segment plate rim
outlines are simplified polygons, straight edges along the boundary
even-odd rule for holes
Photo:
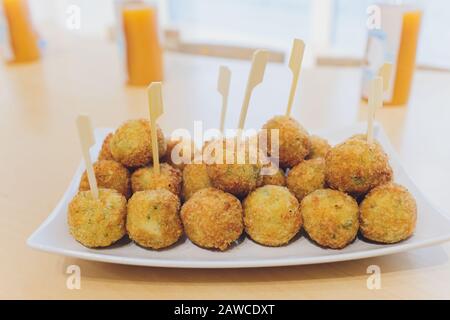
[[[83,252],[63,249],[59,249],[55,247],[35,243],[28,239],[27,243],[31,248],[55,254],[61,254],[65,256],[83,259],[93,261],[117,264],[153,267],[180,268],[199,268],[218,269],[268,267],[272,267],[319,264],[357,260],[399,253],[430,246],[436,245],[450,240],[450,233],[444,236],[432,238],[428,240],[419,242],[407,243],[401,245],[397,244],[394,246],[384,245],[387,247],[373,250],[368,250],[361,252],[339,253],[326,256],[312,257],[282,258],[265,259],[243,260],[239,261],[231,260],[207,261],[209,260],[194,261],[178,260],[143,258],[133,258],[87,252]]]

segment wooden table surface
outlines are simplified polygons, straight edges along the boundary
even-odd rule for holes
[[[114,44],[94,39],[74,39],[49,45],[44,59],[39,63],[22,66],[0,66],[0,298],[73,298],[77,299],[106,298],[180,298],[184,299],[231,298],[286,298],[290,299],[309,298],[450,298],[450,243],[391,256],[328,264],[292,267],[216,270],[169,269],[127,266],[85,261],[32,250],[26,246],[26,239],[42,223],[64,192],[81,158],[74,120],[78,113],[89,113],[95,127],[115,127],[126,119],[147,116],[145,89],[125,87],[120,59]],[[449,190],[446,182],[450,181],[450,144],[450,77],[450,73],[417,72],[411,102],[408,107],[386,108],[378,112],[377,118],[384,126],[408,172],[419,187],[434,204],[450,214]],[[167,53],[165,57],[166,76],[164,90],[166,112],[160,123],[166,134],[179,127],[193,129],[193,120],[203,120],[205,128],[218,127],[220,97],[215,91],[218,66],[226,62],[233,72],[227,126],[236,126],[249,65],[247,61],[231,61]],[[360,70],[355,69],[329,68],[304,69],[293,114],[311,131],[333,126],[347,125],[365,119],[366,108],[359,103]],[[289,69],[280,64],[269,64],[263,84],[255,90],[249,111],[247,127],[259,128],[264,121],[285,109],[290,77]],[[68,290],[66,268],[74,264],[81,267],[81,290]],[[368,265],[378,265],[381,269],[381,290],[369,290],[366,285]]]

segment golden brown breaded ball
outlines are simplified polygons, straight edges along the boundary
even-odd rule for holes
[[[297,234],[300,229],[302,224],[302,220],[299,208],[299,202],[291,192],[286,187],[271,185],[267,185],[257,189],[248,195],[243,203],[244,213],[244,223],[247,234],[255,241],[261,244],[269,246],[280,246],[286,244]]]
[[[392,170],[389,164],[388,158],[380,146],[375,143],[369,144],[365,140],[355,139],[349,139],[344,142],[332,148],[327,154],[325,159],[326,161],[326,181],[331,188],[357,195],[358,194],[366,193],[376,186],[389,182],[392,178]]]
[[[167,147],[166,154],[163,161],[168,163],[173,167],[178,169],[182,171],[186,164],[192,163],[197,153],[194,142],[189,140],[179,138],[181,139],[167,139]],[[184,155],[185,151],[190,151],[190,155]],[[172,151],[174,151],[174,155],[172,155]],[[173,148],[177,148],[175,151]],[[177,159],[173,158],[177,156]]]
[[[406,239],[412,235],[415,229],[417,215],[417,211],[415,199],[406,188],[394,183],[390,183],[376,187],[371,190],[360,205],[360,230],[364,237],[370,240],[382,243],[395,243]]]
[[[272,146],[271,144],[272,134],[271,129],[279,129],[279,164],[282,169],[290,168],[301,162],[310,152],[311,144],[309,134],[295,119],[285,116],[276,116],[270,120],[261,128],[267,130],[267,151],[270,156]],[[265,133],[261,131],[260,135]]]
[[[211,183],[208,175],[206,165],[202,163],[200,164],[196,164],[187,164],[184,168],[182,175],[183,176],[182,183],[182,194],[185,201],[191,198],[194,193],[202,189],[206,188],[211,187]]]
[[[291,169],[288,173],[286,180],[288,189],[294,194],[299,201],[300,201],[308,194],[318,189],[323,189],[325,186],[325,160],[322,158],[314,158],[316,159],[306,160],[300,163]]]
[[[109,246],[122,238],[126,233],[125,225],[127,209],[126,206],[127,201],[123,195],[112,189],[99,189],[99,196],[97,200],[90,191],[79,191],[69,204],[68,213],[68,224],[71,235],[79,242],[85,246],[92,248]]]
[[[355,134],[353,135],[348,139],[368,140],[367,139],[367,134]],[[374,138],[374,142],[378,142],[375,140]]]
[[[137,120],[131,120],[126,122],[116,130],[110,142],[111,153],[116,161],[117,161],[128,167],[139,167],[147,165],[153,161],[151,134],[151,129],[149,120],[139,119]],[[166,142],[163,134],[160,128],[158,126],[157,131],[159,157],[160,159],[164,157],[166,150]]]
[[[280,167],[275,174],[271,175],[264,175],[262,176],[263,178],[262,184],[263,186],[267,185],[271,185],[286,186],[286,180],[285,173]]]
[[[335,249],[339,249],[343,248],[353,241],[357,234],[359,226],[359,210],[358,205],[352,197],[340,191],[329,189],[319,189],[309,194],[301,201],[300,208],[303,220],[303,225],[310,238],[323,247],[327,247]]]
[[[181,221],[179,216],[180,202],[177,196],[169,191],[164,189],[150,190],[135,192],[128,202],[128,211],[126,223],[126,228],[131,239],[141,246],[154,249],[161,249],[170,246],[178,241],[183,232]]]
[[[356,134],[352,136],[348,139],[350,140],[351,139],[355,139],[360,140],[367,141],[367,134]],[[382,149],[382,147],[380,143],[374,138],[373,143],[378,147]]]
[[[312,135],[310,138],[311,146],[310,152],[306,158],[306,159],[325,158],[325,157],[327,153],[331,148],[331,147],[327,140],[316,135]]]
[[[191,241],[197,245],[204,248],[217,249],[224,251],[235,241],[239,238],[242,233],[244,228],[243,221],[243,213],[240,201],[234,196],[230,194],[214,188],[206,188],[197,192],[182,206],[181,213],[181,217],[186,234]]]
[[[130,174],[127,168],[126,168],[121,164],[113,160],[101,160],[93,163],[94,172],[96,177],[98,188],[113,189],[124,195],[127,199],[131,196],[131,191]],[[80,181],[79,190],[82,191],[90,190],[89,180],[86,172],[84,172]]]
[[[113,133],[109,133],[104,140],[98,157],[98,160],[114,160],[113,155],[112,157],[110,146],[110,142],[113,136]]]
[[[234,146],[228,144],[222,140],[217,140],[219,141],[210,142],[208,148],[213,144],[223,148],[223,159],[222,163],[214,161],[211,163],[206,162],[207,164],[207,172],[211,182],[212,186],[216,188],[232,194],[240,198],[242,198],[262,184],[262,176],[260,175],[261,165],[257,159],[251,159],[248,148],[243,150],[244,158],[238,161],[238,147],[236,143]],[[226,158],[227,154],[231,155],[228,161]],[[217,160],[221,157],[217,156]]]
[[[205,149],[206,148],[207,148],[209,144],[215,140],[216,139],[207,139],[209,140],[204,140],[203,142],[202,149],[201,147],[202,153]]]
[[[178,196],[180,196],[181,187],[182,181],[182,176],[180,170],[173,167],[166,163],[160,163],[160,174],[156,174],[154,167],[152,166],[141,168],[137,170],[132,174],[131,178],[131,182],[133,193],[139,191],[148,190],[165,189],[173,193]]]

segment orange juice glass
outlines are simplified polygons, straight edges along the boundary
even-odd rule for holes
[[[128,81],[128,85],[141,86],[145,86],[155,81],[163,81],[163,53],[159,38],[157,15],[157,7],[143,2],[124,2],[121,7],[121,15],[123,31]]]
[[[2,0],[3,9],[7,25],[9,41],[12,55],[11,62],[15,62],[19,63],[24,62],[30,62],[38,60],[40,57],[40,53],[37,35],[34,30],[32,24],[27,0]]]
[[[366,101],[368,93],[368,84],[370,79],[379,74],[379,68],[386,62],[392,63],[392,74],[389,80],[389,87],[384,88],[384,105],[398,106],[407,104],[410,96],[411,87],[416,66],[416,57],[422,17],[422,11],[413,6],[407,5],[386,4],[378,6],[381,10],[381,23],[380,27],[369,31],[369,36],[365,59],[366,65],[364,71],[362,93],[362,98]]]
[[[393,96],[392,95],[392,100],[385,103],[388,105],[402,105],[407,104],[410,94],[411,86],[416,65],[416,55],[422,17],[422,12],[419,10],[413,10],[404,12],[402,26],[402,33],[397,61],[397,71],[395,76]]]

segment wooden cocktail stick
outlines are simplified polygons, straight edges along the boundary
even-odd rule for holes
[[[375,77],[370,83],[369,91],[368,106],[368,118],[367,137],[367,141],[370,145],[373,141],[373,126],[375,111],[383,105],[383,77]]]
[[[78,129],[79,137],[80,141],[84,160],[91,192],[94,196],[94,198],[98,199],[98,188],[94,170],[91,159],[89,150],[95,143],[95,139],[92,130],[90,119],[87,115],[79,115],[76,121]]]
[[[163,113],[162,88],[161,82],[153,82],[149,85],[148,90],[149,114],[150,115],[151,135],[152,148],[153,166],[156,173],[160,175],[160,169],[159,154],[157,132],[157,120]]]
[[[392,63],[384,63],[382,67],[379,69],[378,76],[382,77],[383,79],[383,91],[386,91],[389,87],[390,82],[391,78],[392,69],[393,67]]]
[[[289,67],[292,73],[292,79],[289,96],[286,112],[286,116],[290,116],[292,109],[293,102],[294,100],[301,68],[305,49],[305,42],[299,39],[294,39],[289,62]]]
[[[253,55],[252,64],[248,79],[244,98],[240,114],[238,128],[241,133],[244,127],[248,109],[251,96],[253,90],[257,85],[261,83],[263,79],[268,58],[268,51],[264,50],[256,50]]]

